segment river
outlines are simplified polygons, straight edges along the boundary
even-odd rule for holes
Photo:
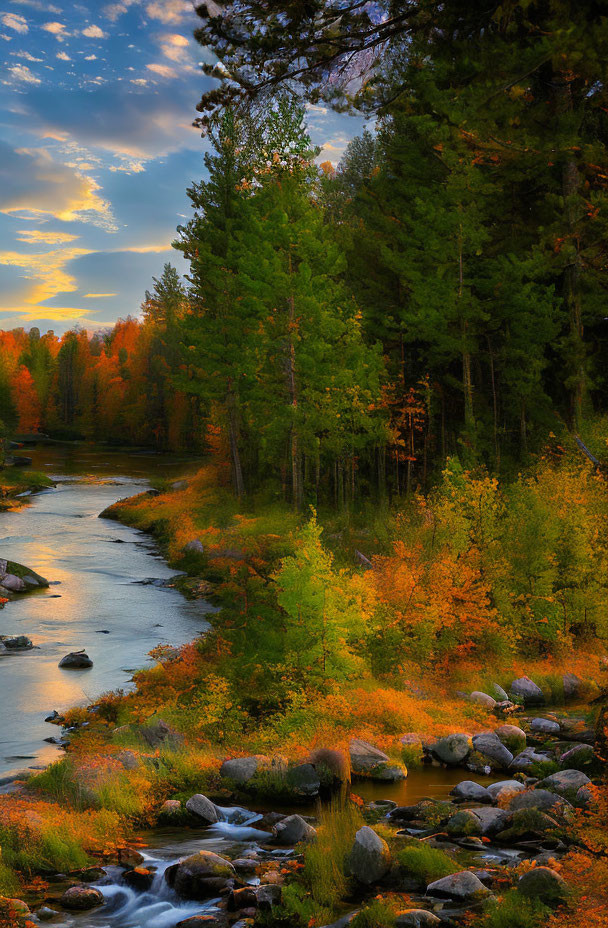
[[[149,651],[160,643],[180,644],[191,640],[207,628],[206,616],[212,607],[203,601],[188,601],[177,591],[148,581],[165,580],[175,575],[149,536],[115,522],[98,518],[100,512],[117,500],[146,490],[152,477],[178,477],[197,468],[193,459],[107,450],[81,445],[48,445],[26,451],[33,459],[32,467],[55,479],[57,487],[35,494],[25,509],[0,513],[0,555],[29,566],[52,582],[49,589],[21,596],[0,611],[0,635],[26,634],[35,644],[34,650],[0,657],[2,708],[0,715],[0,774],[46,763],[56,758],[59,749],[43,740],[60,734],[58,729],[43,720],[54,708],[60,712],[75,704],[85,704],[106,691],[129,687],[132,671],[147,664]],[[57,664],[67,652],[85,648],[95,665],[89,670],[61,670]]]

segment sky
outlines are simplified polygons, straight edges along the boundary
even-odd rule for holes
[[[0,329],[35,326],[60,333],[78,323],[92,332],[112,324],[118,318],[138,314],[145,294],[168,260],[183,274],[187,269],[181,255],[170,247],[177,226],[190,216],[185,187],[204,176],[203,157],[206,143],[192,125],[198,100],[211,81],[200,71],[200,63],[213,59],[191,36],[198,21],[190,0],[89,0],[81,3],[64,0],[0,0]],[[311,106],[308,125],[314,142],[322,147],[321,159],[337,163],[348,141],[363,129],[363,120]]]

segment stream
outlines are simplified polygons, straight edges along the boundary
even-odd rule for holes
[[[56,488],[33,494],[30,505],[20,510],[0,513],[0,555],[32,568],[50,580],[51,587],[15,599],[0,611],[0,634],[29,636],[36,647],[31,651],[0,656],[2,711],[0,718],[0,777],[11,771],[45,764],[57,758],[59,748],[43,740],[60,734],[57,728],[43,721],[52,710],[62,711],[73,705],[89,703],[105,691],[129,687],[132,671],[146,665],[149,651],[160,643],[181,644],[193,639],[207,627],[206,616],[213,607],[203,601],[188,601],[177,591],[160,584],[174,575],[151,537],[116,522],[97,518],[100,512],[117,500],[146,490],[152,477],[178,477],[197,468],[196,462],[167,456],[109,451],[76,445],[48,445],[26,450],[33,459],[32,467],[56,480]],[[57,664],[66,653],[85,648],[95,666],[86,670],[61,670]]]

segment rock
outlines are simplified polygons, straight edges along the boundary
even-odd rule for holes
[[[432,750],[433,754],[440,760],[449,765],[455,766],[464,762],[471,751],[472,747],[472,741],[470,735],[463,733],[455,733],[441,738],[433,745]]]
[[[194,794],[186,803],[186,807],[187,811],[206,824],[215,824],[220,820],[221,816],[217,808],[214,803],[202,794]]]
[[[492,689],[494,694],[497,701],[501,702],[505,702],[509,701],[509,696],[505,690],[497,683],[492,683]]]
[[[535,764],[540,763],[546,763],[549,758],[544,754],[537,753],[533,747],[528,747],[515,757],[511,764],[511,769],[517,771],[526,771]]]
[[[541,811],[558,807],[564,804],[564,799],[554,792],[541,788],[521,792],[515,796],[510,800],[509,805],[510,810],[515,811],[521,809],[537,809]]]
[[[503,801],[520,792],[524,791],[526,787],[520,781],[514,780],[504,780],[491,784],[487,788],[487,792],[491,797],[492,801],[497,802]]]
[[[591,782],[590,778],[583,772],[575,769],[567,769],[552,774],[541,781],[538,786],[569,798],[575,797],[580,787],[586,786]]]
[[[238,874],[253,875],[257,870],[260,862],[254,858],[237,858],[232,861],[233,866]]]
[[[563,901],[567,894],[567,885],[563,878],[553,869],[546,867],[535,867],[524,874],[520,877],[517,888],[521,894],[529,898],[538,899],[545,904],[554,906]]]
[[[513,681],[510,688],[510,694],[512,698],[523,700],[524,705],[537,705],[545,703],[544,695],[540,687],[527,676],[524,676]]]
[[[510,817],[509,813],[502,809],[492,808],[484,807],[486,808],[478,808],[470,810],[479,821],[481,829],[481,835],[485,837],[492,837],[502,830],[506,825]]]
[[[205,549],[202,543],[199,539],[193,539],[187,543],[184,547],[184,551],[189,553],[204,554]]]
[[[569,769],[574,768],[579,769],[583,766],[587,767],[594,763],[595,756],[593,746],[586,744],[578,744],[568,750],[559,757],[560,764]]]
[[[81,911],[88,910],[103,904],[105,900],[101,892],[96,888],[86,885],[77,885],[66,890],[61,897],[60,902],[65,909],[77,911]]]
[[[130,750],[122,750],[117,753],[116,760],[127,770],[131,770],[138,769],[141,765],[140,759],[136,753]]]
[[[146,892],[150,890],[154,881],[154,872],[144,867],[136,867],[126,871],[121,875],[125,883],[134,889],[139,892]]]
[[[166,820],[169,820],[173,817],[182,815],[183,806],[180,800],[166,800],[162,805],[159,811],[159,818],[161,817]]]
[[[427,895],[466,901],[473,901],[485,897],[490,892],[473,873],[465,870],[442,878],[433,882],[427,886],[426,893]]]
[[[133,868],[143,865],[144,863],[144,859],[143,855],[133,848],[127,847],[118,849],[118,864],[124,867]]]
[[[62,658],[58,666],[65,669],[86,669],[93,666],[93,662],[84,650],[75,652],[71,652]]]
[[[295,795],[303,797],[314,797],[318,795],[320,786],[320,780],[315,768],[312,764],[302,764],[289,769],[286,776],[286,782],[289,788]]]
[[[27,637],[22,635],[16,636],[4,636],[0,636],[0,640],[6,649],[11,650],[30,650],[34,647],[32,641]]]
[[[39,921],[49,921],[61,914],[57,911],[47,906],[43,906],[36,911],[36,916]]]
[[[558,722],[543,718],[535,718],[531,720],[530,725],[531,730],[535,732],[550,734],[558,734],[560,730],[560,726]]]
[[[449,792],[457,801],[468,801],[486,803],[492,803],[492,797],[486,788],[475,782],[470,780],[462,781]]]
[[[178,922],[175,928],[227,928],[228,923],[224,914],[219,912],[210,912],[199,915],[193,916]]]
[[[390,758],[384,753],[372,745],[359,739],[354,739],[350,741],[349,750],[352,773],[364,776],[372,776],[381,768],[390,764]]]
[[[246,886],[232,890],[229,897],[227,906],[228,910],[232,912],[251,907],[257,908],[256,888],[252,886]]]
[[[511,764],[513,760],[513,755],[498,737],[494,731],[489,731],[473,736],[473,750],[479,753],[488,761],[493,768],[500,768],[507,769]]]
[[[518,843],[524,839],[528,840],[542,838],[549,832],[558,828],[559,824],[556,820],[545,813],[536,809],[525,808],[515,811],[512,816],[508,816],[505,822],[506,827],[500,830],[495,840],[503,844]]]
[[[585,808],[591,805],[594,800],[594,795],[591,789],[587,786],[583,786],[577,791],[574,804],[579,808]]]
[[[385,876],[390,868],[390,852],[387,844],[370,826],[364,826],[356,832],[354,843],[348,858],[347,866],[352,876],[361,884],[370,885],[375,883]]]
[[[276,842],[285,845],[292,846],[304,841],[308,841],[316,838],[316,830],[303,819],[300,815],[295,814],[286,817],[276,824],[273,828],[273,834]]]
[[[25,582],[22,578],[6,572],[0,579],[1,585],[7,590],[11,592],[23,592],[26,590],[26,586]]]
[[[268,911],[274,906],[280,904],[282,893],[281,885],[271,884],[263,884],[258,887],[256,891],[256,897],[258,908],[263,911]]]
[[[216,895],[226,884],[227,880],[236,876],[235,871],[230,861],[208,850],[202,850],[182,860],[165,871],[165,878],[178,894],[186,898],[202,901]]]
[[[575,699],[580,695],[583,685],[583,683],[579,677],[572,673],[565,673],[562,678],[564,695],[565,700]]]
[[[441,920],[434,914],[428,910],[418,909],[408,909],[398,914],[395,921],[396,928],[432,928],[441,924]]]
[[[496,700],[492,696],[480,691],[473,691],[470,695],[470,700],[474,703],[489,709],[494,709],[496,705]]]
[[[458,812],[449,819],[447,823],[446,830],[450,837],[462,837],[479,836],[482,832],[481,823],[472,810],[465,809]]]
[[[248,783],[262,766],[268,763],[268,759],[259,754],[254,756],[237,758],[225,760],[220,769],[220,773],[221,777],[232,780],[236,784],[242,785]]]
[[[501,742],[515,755],[524,750],[526,746],[526,734],[522,729],[514,725],[506,724],[496,728],[495,733]]]

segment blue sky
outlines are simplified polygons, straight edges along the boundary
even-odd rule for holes
[[[77,323],[89,329],[99,328],[129,314],[137,316],[144,292],[169,260],[185,273],[182,257],[169,247],[177,226],[189,214],[186,186],[203,175],[204,142],[191,124],[200,95],[210,80],[201,74],[199,63],[209,54],[191,38],[197,19],[188,0],[122,0],[50,3],[45,0],[0,0],[0,258],[0,328],[35,325],[60,332]],[[338,161],[348,139],[361,131],[364,122],[315,107],[309,113],[312,139],[323,147],[322,160]]]

